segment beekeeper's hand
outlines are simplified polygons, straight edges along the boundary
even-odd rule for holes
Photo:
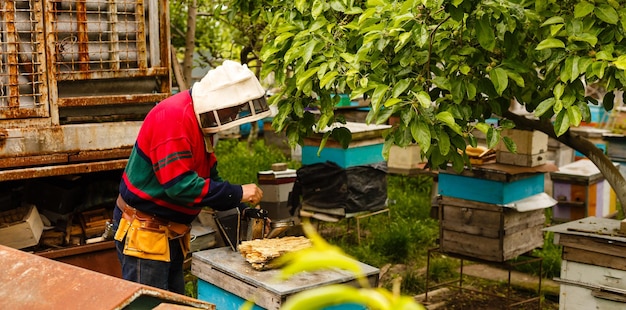
[[[255,184],[246,184],[242,186],[243,193],[242,197],[241,202],[248,203],[252,205],[257,205],[261,200],[263,196],[263,191]]]

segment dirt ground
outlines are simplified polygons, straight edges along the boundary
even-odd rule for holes
[[[539,300],[537,294],[533,293],[514,290],[509,297],[510,299],[506,298],[506,290],[495,283],[494,285],[483,285],[479,288],[472,287],[473,291],[467,290],[460,291],[456,288],[442,288],[438,290],[430,292],[427,302],[423,300],[424,295],[416,296],[416,300],[421,303],[429,310],[453,310],[457,309],[470,310],[512,309],[527,310],[535,309],[548,310],[555,310],[559,309],[559,305],[558,301],[544,298]]]
[[[463,291],[458,288],[458,281],[447,285],[432,283],[426,301],[426,293],[414,296],[415,300],[430,310],[452,310],[456,309],[471,310],[511,309],[526,310],[536,309],[547,310],[555,310],[559,309],[558,297],[559,293],[559,285],[553,281],[543,278],[541,282],[542,291],[541,295],[537,292],[539,281],[538,277],[515,271],[511,271],[511,286],[508,285],[509,271],[492,266],[481,264],[465,265],[463,280]],[[401,274],[408,267],[403,265],[387,265],[381,269],[382,274],[381,282],[389,281],[392,274]],[[416,272],[420,274],[425,272],[424,268]]]

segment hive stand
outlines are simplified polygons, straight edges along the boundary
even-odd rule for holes
[[[430,290],[439,287],[445,286],[459,289],[459,292],[468,291],[494,297],[502,298],[509,302],[506,309],[533,302],[537,302],[537,309],[541,309],[541,290],[543,258],[531,256],[527,254],[519,256],[529,258],[519,262],[497,262],[487,261],[452,253],[447,253],[443,252],[437,247],[428,250],[427,259],[426,282],[426,291],[424,295],[424,302],[428,302],[428,294]],[[508,279],[506,292],[506,296],[501,296],[468,287],[463,287],[463,269],[465,260],[492,265],[497,267],[506,269],[508,272]],[[539,274],[537,288],[537,296],[523,300],[516,300],[511,295],[511,273],[513,268],[520,265],[532,263],[539,262]],[[460,259],[460,265],[459,278],[457,279],[437,284],[433,286],[430,285],[430,265],[432,253],[437,252],[453,258]]]

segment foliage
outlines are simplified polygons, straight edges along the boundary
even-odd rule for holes
[[[258,16],[259,11],[255,9],[255,1],[196,0],[187,0],[183,1],[170,1],[172,44],[176,47],[185,47],[188,12],[188,7],[196,2],[198,13],[196,24],[195,46],[201,57],[197,60],[201,62],[194,65],[198,67],[215,66],[216,64],[211,62],[218,59],[229,59],[238,60],[244,63],[248,63],[258,59],[257,55],[261,48],[263,32],[267,23]]]
[[[273,163],[278,163],[282,162],[287,163],[289,168],[296,169],[300,166],[300,162],[289,161],[283,153],[276,147],[267,146],[264,140],[257,140],[250,148],[247,143],[235,139],[225,139],[217,141],[215,153],[218,159],[218,169],[222,178],[234,184],[257,183],[257,174],[259,171],[270,170]]]
[[[484,122],[494,114],[502,116],[514,99],[546,122],[554,118],[554,133],[563,135],[568,129],[590,119],[588,103],[596,100],[585,96],[585,83],[600,83],[608,92],[603,101],[604,108],[612,108],[615,99],[612,90],[623,88],[625,81],[626,53],[624,0],[570,1],[544,1],[514,0],[506,1],[446,0],[426,1],[356,0],[280,1],[266,1],[266,15],[269,29],[262,52],[264,73],[273,73],[282,89],[272,101],[280,110],[273,123],[276,130],[286,132],[291,144],[302,143],[302,138],[311,133],[313,127],[323,128],[336,121],[333,109],[339,98],[337,93],[349,93],[352,98],[369,97],[371,109],[366,120],[371,123],[385,123],[392,114],[400,117],[400,124],[385,136],[385,153],[392,144],[403,145],[417,141],[432,167],[439,167],[451,162],[458,171],[468,162],[467,155],[456,152],[468,144],[475,146],[477,142],[472,133],[475,128],[486,134],[488,146],[493,147],[500,139],[500,129],[513,127],[504,118],[496,128]],[[306,110],[312,107],[319,109],[319,116],[314,116]],[[505,137],[506,145],[514,149],[512,141]]]

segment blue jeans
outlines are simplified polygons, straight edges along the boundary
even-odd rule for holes
[[[170,262],[157,261],[128,256],[123,254],[124,245],[124,241],[115,241],[119,260],[121,264],[123,279],[158,288],[184,295],[185,291],[183,266],[185,257],[183,256],[179,239],[169,240],[170,252]],[[114,207],[113,231],[117,231],[122,213],[118,207]]]

